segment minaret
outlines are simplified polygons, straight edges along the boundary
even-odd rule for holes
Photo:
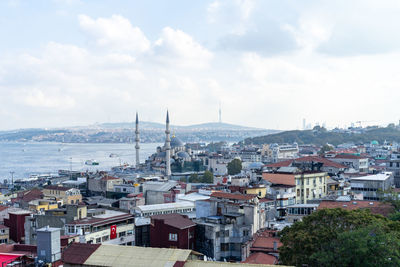
[[[140,148],[139,144],[140,140],[139,135],[139,123],[138,114],[136,111],[136,123],[135,134],[135,138],[136,146],[135,144],[136,156],[136,169],[139,169],[140,164],[139,153]]]
[[[170,143],[171,142],[170,138],[169,121],[169,114],[167,109],[166,122],[166,128],[165,132],[166,136],[165,144],[166,160],[166,173],[165,171],[166,176],[170,177],[171,176],[170,159],[170,152],[171,148]]]

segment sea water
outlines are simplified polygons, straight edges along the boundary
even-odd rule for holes
[[[17,142],[0,142],[0,180],[11,179],[11,172],[14,172],[14,179],[27,178],[31,175],[40,174],[57,174],[59,169],[83,171],[110,170],[110,168],[124,163],[135,164],[135,144],[112,144],[90,143],[56,143],[34,142],[23,143]],[[159,143],[144,143],[140,145],[140,161],[143,162],[152,154],[156,152],[156,147],[163,145]],[[96,160],[100,165],[92,166],[84,164],[88,160]],[[114,156],[110,157],[111,153]]]

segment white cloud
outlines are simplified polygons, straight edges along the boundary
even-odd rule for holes
[[[72,97],[67,95],[51,96],[48,95],[49,91],[48,90],[45,94],[43,91],[39,90],[33,90],[33,91],[28,93],[28,94],[29,95],[24,98],[25,103],[33,107],[54,108],[69,109],[75,106],[75,101]]]
[[[187,34],[180,30],[175,30],[169,27],[165,27],[162,31],[161,37],[155,42],[154,50],[155,50],[156,57],[171,64],[176,64],[182,67],[189,67],[202,68],[208,66],[209,62],[213,58],[213,54],[194,40],[191,36]]]
[[[129,20],[119,15],[114,15],[109,18],[101,18],[93,19],[86,15],[79,15],[79,21],[80,25],[83,30],[94,38],[97,45],[101,47],[115,51],[124,51],[138,53],[142,53],[148,51],[150,48],[150,42],[139,28],[132,26]]]

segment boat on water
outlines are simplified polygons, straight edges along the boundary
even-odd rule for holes
[[[114,153],[112,153],[108,156],[111,158],[119,157],[118,156],[118,155]]]
[[[97,161],[92,159],[93,160],[87,160],[85,161],[85,165],[99,165],[99,161],[98,163]]]

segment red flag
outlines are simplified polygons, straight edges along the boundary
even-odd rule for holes
[[[110,239],[114,239],[117,238],[117,227],[116,225],[112,225],[111,228],[110,235]]]

